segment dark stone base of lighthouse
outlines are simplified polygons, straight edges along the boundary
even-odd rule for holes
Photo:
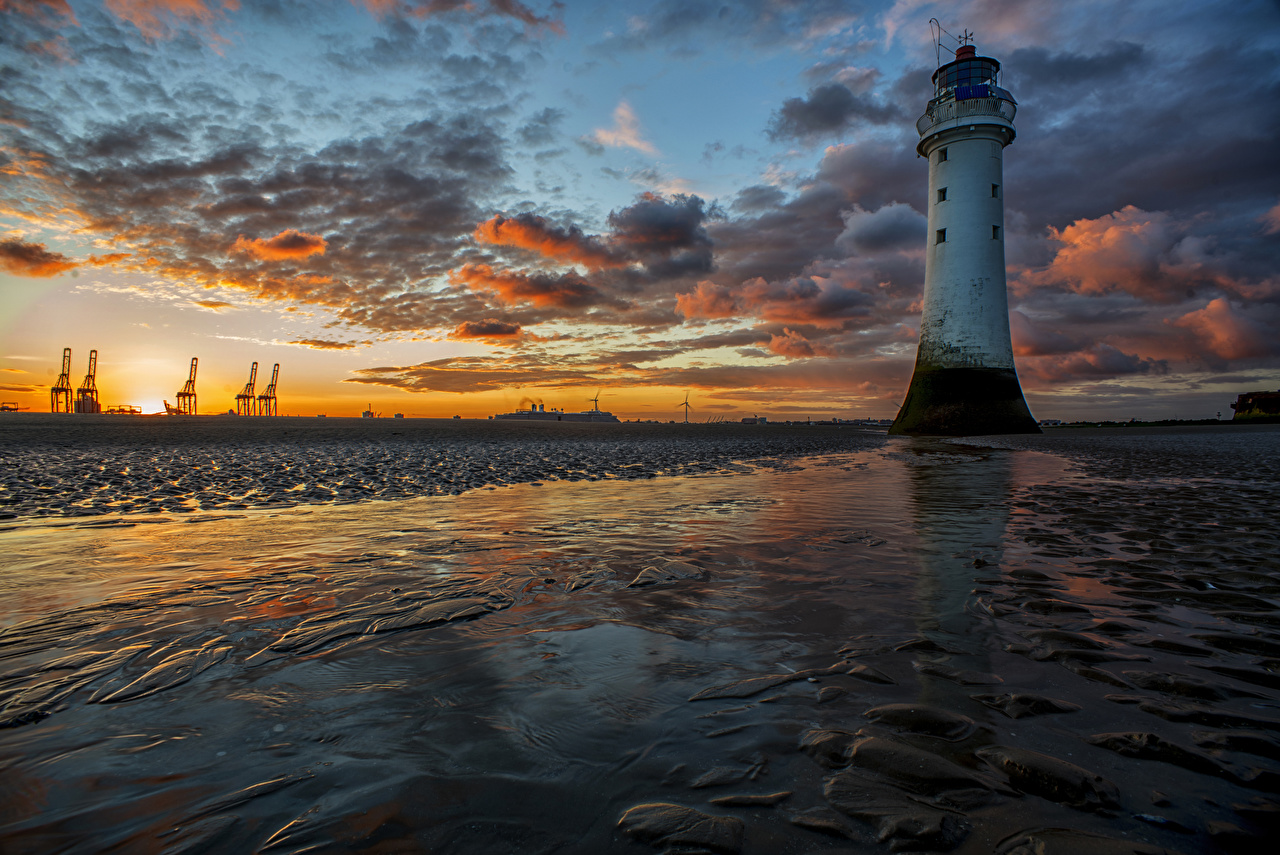
[[[1003,434],[1035,434],[1041,432],[1025,401],[1016,372],[1011,369],[983,368],[923,368],[917,365],[906,397],[898,415],[889,431],[890,435],[938,436],[969,436]]]

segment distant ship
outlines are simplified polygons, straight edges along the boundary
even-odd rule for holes
[[[597,409],[579,412],[568,412],[554,409],[547,411],[543,404],[537,404],[526,410],[520,410],[510,413],[495,414],[492,418],[496,420],[522,420],[620,423],[619,419],[611,413]]]

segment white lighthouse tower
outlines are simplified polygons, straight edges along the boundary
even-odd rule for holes
[[[1041,432],[1026,405],[1015,369],[1010,336],[1005,275],[1002,152],[1015,138],[1013,96],[999,85],[1000,62],[990,57],[980,57],[972,44],[964,44],[956,50],[954,61],[943,64],[934,72],[935,94],[916,126],[921,138],[917,150],[929,163],[928,228],[923,308],[916,363],[910,387],[889,434],[952,436]]]

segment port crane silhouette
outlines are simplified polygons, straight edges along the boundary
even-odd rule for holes
[[[93,348],[90,352],[88,371],[81,385],[76,391],[76,398],[74,408],[75,413],[101,413],[101,408],[98,398],[98,391],[96,384],[97,350]],[[70,354],[68,349],[64,354]]]
[[[236,395],[236,415],[251,416],[255,414],[255,401],[254,390],[258,365],[258,361],[252,363],[249,379],[240,393]]]
[[[197,374],[198,359],[194,356],[191,361],[189,377],[182,389],[176,395],[178,404],[176,414],[181,415],[197,415],[197,396],[195,386]]]
[[[69,378],[71,367],[71,349],[68,347],[63,349],[61,372],[55,384],[50,390],[51,398],[51,413],[71,413],[73,409],[72,389]]]
[[[276,363],[273,368],[271,379],[264,392],[257,397],[258,407],[258,416],[278,416],[278,406],[276,394],[276,387],[280,368],[280,364]]]

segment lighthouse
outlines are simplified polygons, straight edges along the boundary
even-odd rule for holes
[[[973,44],[960,45],[954,59],[934,71],[935,94],[917,123],[920,140],[916,152],[928,160],[928,224],[923,308],[915,367],[908,391],[889,434],[951,436],[1041,432],[1026,404],[1015,369],[1009,326],[1005,265],[1003,150],[1015,139],[1013,96],[1000,86],[1000,63],[994,58],[979,56]]]

